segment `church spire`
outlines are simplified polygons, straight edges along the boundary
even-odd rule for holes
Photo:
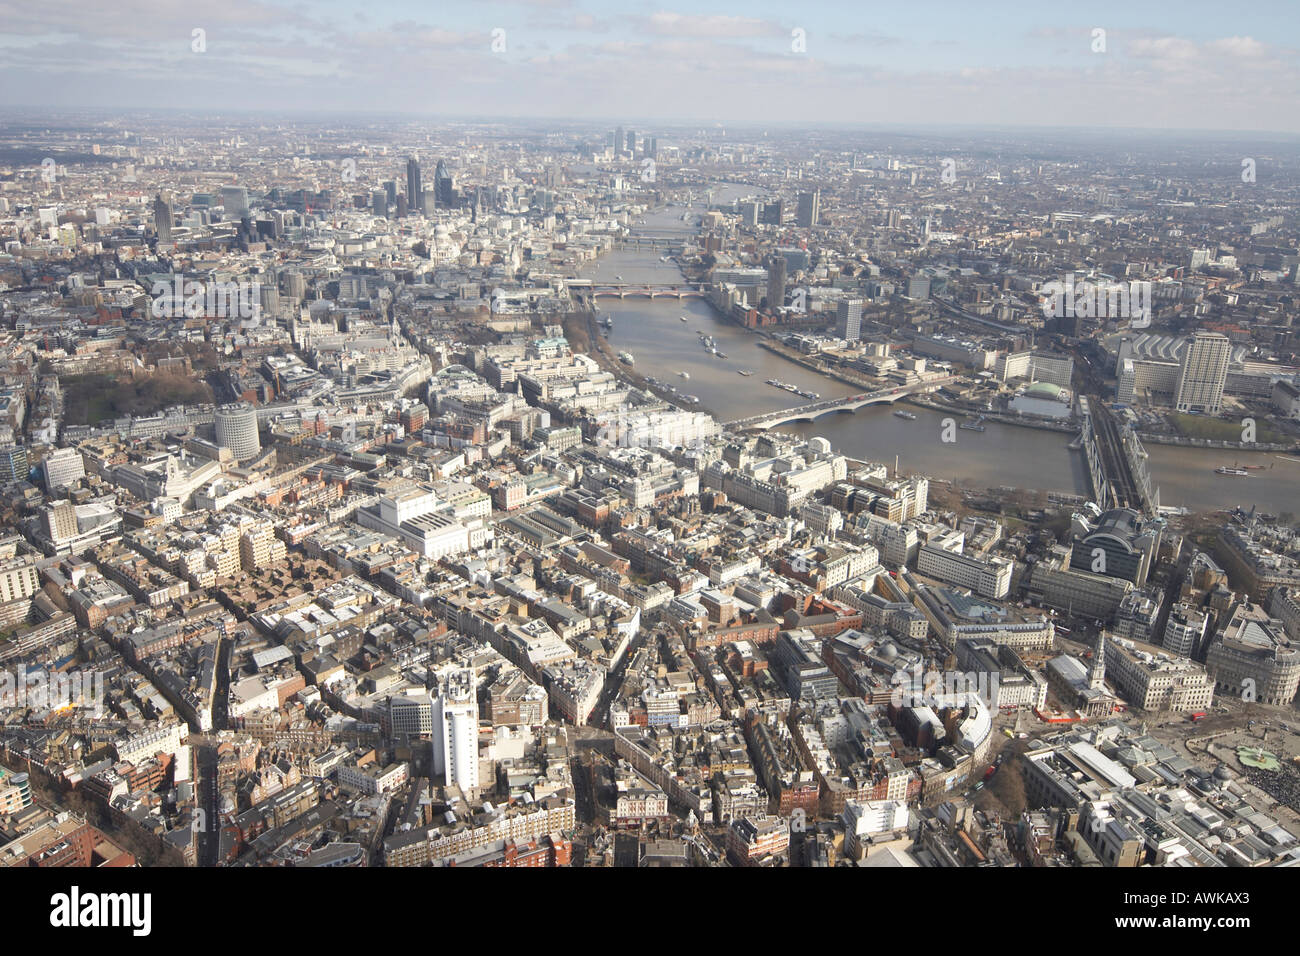
[[[1100,689],[1104,686],[1105,668],[1105,631],[1098,634],[1097,644],[1089,676],[1089,684],[1091,688]]]

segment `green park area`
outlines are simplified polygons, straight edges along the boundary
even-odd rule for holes
[[[125,415],[149,415],[172,405],[210,403],[214,401],[212,389],[200,379],[169,372],[117,378],[109,375],[95,373],[61,377],[64,400],[65,420],[67,424],[91,424]]]
[[[1230,419],[1212,418],[1203,416],[1175,413],[1170,416],[1171,422],[1182,436],[1192,438],[1232,442],[1243,442],[1244,427],[1241,419]],[[1255,441],[1261,443],[1285,442],[1287,439],[1265,421],[1256,418]]]

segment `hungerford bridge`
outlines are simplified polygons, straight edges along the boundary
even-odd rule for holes
[[[796,422],[811,422],[822,415],[833,412],[852,413],[864,406],[881,403],[890,403],[912,394],[934,390],[955,379],[959,376],[947,376],[910,385],[824,400],[801,406],[777,410],[725,423],[723,428],[735,431],[762,430]]]

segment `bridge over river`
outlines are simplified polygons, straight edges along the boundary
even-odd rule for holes
[[[868,405],[894,402],[909,395],[932,391],[955,379],[959,376],[947,376],[941,378],[839,398],[823,400],[805,405],[773,411],[725,423],[724,427],[734,431],[755,430],[764,430],[781,425],[804,421],[811,422],[822,415],[834,412],[851,413]]]

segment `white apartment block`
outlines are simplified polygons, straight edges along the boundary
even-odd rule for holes
[[[1199,411],[1207,415],[1218,415],[1222,409],[1222,399],[1231,353],[1231,340],[1219,333],[1197,332],[1185,346],[1179,375],[1175,404],[1178,412]]]

